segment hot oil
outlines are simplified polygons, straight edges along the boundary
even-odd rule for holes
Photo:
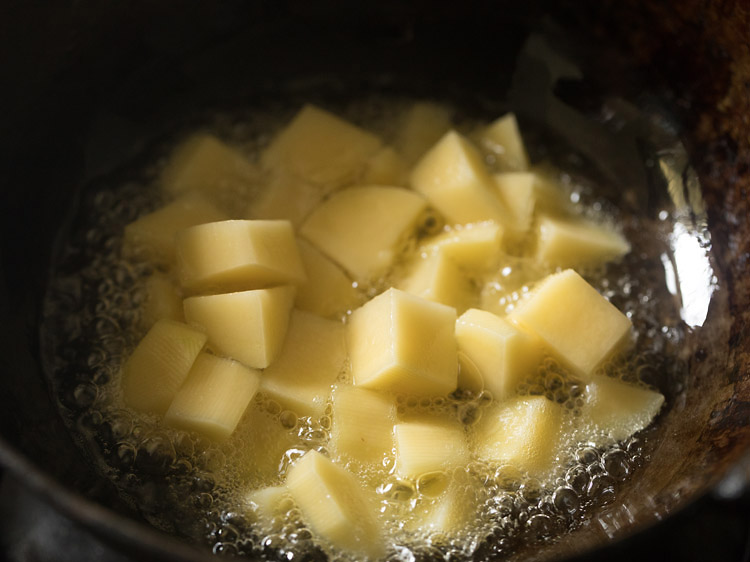
[[[255,397],[234,435],[220,446],[196,435],[166,428],[158,417],[135,413],[122,405],[118,370],[144,333],[140,323],[146,277],[156,269],[149,262],[122,258],[120,250],[124,225],[164,204],[154,183],[172,144],[165,143],[130,167],[88,189],[61,256],[46,305],[44,331],[50,381],[68,425],[90,459],[151,524],[220,553],[287,559],[325,558],[324,549],[290,500],[273,520],[259,519],[247,497],[248,490],[281,484],[288,467],[310,449],[329,454],[331,407],[319,418],[300,417],[261,395]],[[532,478],[511,467],[472,461],[469,465],[410,481],[397,477],[392,459],[359,474],[363,482],[376,482],[378,507],[387,529],[388,559],[397,560],[503,556],[548,541],[580,525],[600,507],[616,501],[618,488],[629,478],[635,478],[649,451],[649,430],[616,445],[588,432],[579,418],[586,388],[550,356],[518,387],[519,394],[542,395],[563,405],[564,424],[575,437],[556,451],[556,470]],[[632,383],[657,386],[668,398],[678,392],[684,372],[676,351],[683,337],[673,301],[666,289],[659,261],[637,250],[618,263],[581,273],[634,322],[635,351],[602,367],[606,374]],[[518,255],[508,255],[499,270],[472,281],[483,288],[481,306],[498,313],[508,313],[533,287],[533,281],[551,272]],[[431,400],[401,396],[397,403],[399,418],[429,414],[470,426],[479,420],[492,400],[488,393],[459,392]],[[289,115],[283,111],[277,116],[248,121],[247,116],[220,115],[205,128],[234,143],[252,160],[268,140],[268,131],[280,127]],[[476,515],[446,537],[420,530],[419,519],[451,487],[458,487],[464,500],[476,505]],[[408,102],[404,100],[369,100],[351,105],[340,114],[385,135],[399,112]],[[583,185],[562,174],[558,179],[574,209],[599,221],[612,221],[614,215]],[[647,247],[640,242],[663,238],[670,225],[631,215],[618,215],[615,222],[623,227],[634,248]],[[223,193],[221,201],[224,208],[233,209],[262,187],[263,177],[244,191]],[[257,462],[259,451],[273,451],[278,462]],[[426,216],[422,235],[443,227]],[[410,252],[418,251],[419,239],[404,243]],[[394,282],[393,276],[373,285],[378,288]],[[333,553],[334,558],[348,559],[347,553]]]

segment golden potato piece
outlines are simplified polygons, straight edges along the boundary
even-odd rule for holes
[[[473,288],[469,280],[454,261],[441,250],[433,254],[418,258],[409,275],[396,286],[406,292],[426,299],[453,307],[459,312],[466,310],[472,303],[474,299]]]
[[[465,224],[490,220],[503,224],[509,223],[509,215],[498,196],[492,179],[485,167],[478,150],[466,139],[454,131],[450,131],[420,159],[412,171],[410,181],[413,188],[420,193],[452,224]]]
[[[131,355],[123,365],[121,383],[125,403],[136,410],[164,414],[187,376],[193,363],[205,344],[207,338],[204,332],[180,322],[169,320],[159,320],[149,331],[139,343]]]
[[[512,225],[514,230],[519,233],[525,233],[529,231],[532,221],[538,193],[536,176],[529,172],[509,172],[494,175],[493,179],[500,196],[508,209],[512,218]]]
[[[586,386],[585,402],[581,412],[583,423],[591,427],[607,440],[621,441],[648,426],[659,411],[664,402],[664,397],[661,393],[638,386],[625,383],[617,379],[604,376],[595,376]]]
[[[449,470],[456,467],[465,465],[469,460],[469,450],[465,433],[463,427],[457,422],[444,420],[424,419],[424,420],[404,422],[396,424],[394,428],[396,447],[396,471],[402,478],[415,478],[428,473]]]
[[[340,385],[333,391],[331,444],[334,451],[339,455],[366,463],[380,463],[386,455],[391,454],[394,440],[393,427],[396,421],[396,406],[394,398],[390,395],[356,386]]]
[[[190,292],[222,292],[254,289],[283,284],[301,284],[307,279],[299,254],[291,224],[284,220],[229,220],[195,226],[178,232],[176,237],[177,269],[182,287]]]
[[[381,557],[384,551],[381,526],[376,516],[377,510],[370,494],[351,473],[316,451],[311,450],[295,463],[289,471],[286,482],[287,487],[292,497],[299,507],[306,523],[319,535],[335,547],[375,559]]]
[[[280,404],[301,416],[320,416],[324,410],[334,382],[344,369],[347,356],[346,351],[345,326],[340,322],[323,318],[307,312],[293,310],[291,316],[287,333],[282,349],[277,359],[264,370],[260,388]]]
[[[458,318],[456,326],[456,338],[459,352],[464,353],[480,371],[486,389],[490,390],[495,400],[503,400],[513,395],[518,384],[534,373],[539,364],[542,354],[542,343],[535,337],[521,331],[498,316],[480,309],[471,309]]]
[[[518,126],[514,113],[508,113],[490,124],[481,134],[480,141],[485,148],[495,155],[499,168],[509,171],[524,171],[529,169],[528,157]]]
[[[251,491],[244,497],[248,505],[262,521],[269,523],[276,517],[282,514],[291,507],[292,503],[288,490],[285,486],[268,486],[263,488]]]
[[[260,372],[231,359],[222,358],[203,352],[197,357],[186,378],[169,407],[165,415],[165,422],[171,426],[200,433],[216,441],[224,441],[231,436],[257,390],[260,383]]]
[[[622,235],[610,229],[584,220],[566,219],[558,219],[545,216],[541,216],[538,221],[536,258],[541,262],[562,267],[568,267],[594,265],[617,259],[630,252],[631,246]]]
[[[404,239],[415,229],[418,219],[426,207],[426,202],[421,196],[407,189],[383,186],[365,186],[350,188],[337,192],[315,209],[301,227],[300,234],[360,281],[375,278],[385,273],[391,265],[398,249],[398,243]]]
[[[454,485],[449,487],[442,495],[435,500],[417,508],[415,512],[416,516],[415,520],[409,522],[409,526],[417,532],[429,534],[431,543],[443,544],[447,543],[458,535],[465,526],[471,522],[476,515],[478,507],[474,497],[461,486]]]
[[[396,289],[391,288],[352,313],[348,326],[347,335],[354,384],[379,390],[426,395],[445,395],[455,390],[457,382],[457,354],[454,334],[456,314],[455,309],[417,297]]]
[[[504,231],[500,225],[491,221],[457,226],[426,240],[421,249],[423,252],[432,253],[439,252],[443,253],[461,267],[470,272],[485,272],[497,267],[501,255],[501,247]]]
[[[541,396],[520,396],[490,406],[473,429],[474,433],[473,438],[474,449],[479,458],[495,463],[511,465],[536,477],[552,468],[561,433],[562,415],[562,406]]]
[[[293,305],[295,290],[291,285],[272,288],[186,298],[184,302],[185,318],[192,324],[202,327],[208,335],[209,344],[219,352],[240,361],[250,367],[261,369],[265,368],[277,358],[286,337],[290,313]]]
[[[305,105],[290,123],[274,139],[262,156],[262,162],[267,167],[290,172],[302,178],[324,186],[328,189],[341,186],[354,181],[367,164],[368,159],[376,153],[381,146],[381,141],[374,135],[315,106]]]
[[[560,273],[551,275],[541,282],[528,298],[520,303],[509,315],[509,319],[528,331],[538,335],[551,351],[578,376],[589,379],[596,367],[625,341],[631,330],[632,322],[573,270],[567,270]]]

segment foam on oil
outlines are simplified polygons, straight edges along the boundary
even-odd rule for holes
[[[259,518],[246,498],[250,490],[281,484],[287,468],[311,448],[329,454],[331,407],[318,419],[299,416],[262,395],[257,395],[230,441],[219,446],[196,435],[163,427],[158,417],[135,413],[121,405],[119,369],[144,333],[140,325],[145,279],[156,268],[146,261],[126,260],[120,256],[123,227],[163,203],[154,184],[169,148],[168,142],[142,164],[89,189],[58,264],[46,304],[43,333],[47,346],[50,380],[70,429],[99,471],[117,486],[123,497],[155,526],[194,542],[210,545],[214,552],[291,560],[299,559],[350,558],[346,553],[332,551],[307,528],[292,501],[284,502],[280,513],[270,519]],[[600,506],[615,501],[618,486],[644,463],[642,436],[614,444],[591,432],[579,421],[586,388],[550,356],[517,388],[520,394],[543,395],[563,406],[564,423],[575,437],[555,452],[557,462],[553,472],[532,478],[511,467],[475,461],[450,471],[426,475],[414,481],[397,477],[392,457],[384,458],[381,466],[364,469],[351,461],[349,465],[365,482],[377,482],[378,509],[386,527],[389,560],[458,559],[507,555],[525,546],[549,541],[580,524]],[[679,363],[668,360],[682,337],[661,277],[647,258],[635,252],[618,264],[582,273],[635,323],[636,351],[601,368],[607,374],[637,384],[672,384],[680,379]],[[496,272],[472,280],[481,290],[482,307],[504,315],[549,271],[527,258],[510,255]],[[458,392],[448,397],[430,399],[400,396],[397,403],[399,417],[428,414],[458,421],[467,428],[478,421],[492,400],[487,393]],[[236,145],[252,160],[288,115],[250,119],[222,114],[206,127]],[[433,533],[418,523],[449,487],[457,488],[476,513],[447,535]],[[385,135],[409,100],[368,100],[343,108],[342,115]],[[600,221],[613,221],[582,186],[563,174],[558,179],[578,211]],[[221,204],[227,210],[240,207],[263,185],[261,177],[245,191],[222,193]],[[633,216],[617,218],[628,231],[648,238],[660,227]],[[423,236],[445,228],[433,216],[425,216],[420,232]],[[397,278],[393,276],[373,284],[368,292],[374,293]],[[419,251],[417,239],[404,242],[404,253]]]

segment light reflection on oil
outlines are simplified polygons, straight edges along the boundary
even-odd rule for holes
[[[681,303],[680,315],[684,322],[691,328],[702,326],[706,319],[712,295],[716,287],[716,281],[709,257],[711,243],[707,228],[705,208],[701,195],[699,181],[693,169],[689,167],[686,152],[683,146],[678,143],[667,151],[663,151],[659,161],[659,167],[667,183],[668,192],[675,207],[674,214],[674,224],[669,239],[671,255],[662,254],[661,258],[664,268],[667,287],[671,293],[679,296]]]

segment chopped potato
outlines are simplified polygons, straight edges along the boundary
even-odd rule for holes
[[[229,220],[200,225],[182,230],[176,234],[177,268],[182,287],[191,292],[226,292],[261,288],[281,284],[300,284],[307,280],[290,223],[284,220]]]
[[[200,330],[182,323],[169,320],[159,320],[139,343],[122,368],[122,388],[125,402],[136,410],[164,414],[187,376],[196,358],[206,343],[206,334]]]
[[[346,362],[345,326],[340,322],[323,318],[307,312],[293,310],[291,316],[286,337],[278,358],[264,370],[261,385],[263,391],[283,406],[291,410],[300,416],[308,415],[317,416],[321,415],[332,390],[332,385],[344,369]]]
[[[512,399],[493,405],[485,412],[474,430],[474,449],[480,458],[502,465],[507,464],[524,471],[534,477],[538,477],[552,468],[560,437],[562,420],[562,406],[541,396],[519,396]]]
[[[630,245],[624,237],[611,229],[582,220],[560,219],[542,216],[538,222],[537,260],[563,267],[594,265],[614,260],[623,256],[630,251]]]
[[[493,179],[500,196],[508,209],[512,219],[512,225],[515,231],[522,233],[528,232],[531,226],[537,197],[537,177],[531,172],[509,172],[494,175]]]
[[[417,532],[429,533],[431,542],[438,544],[448,543],[465,525],[469,524],[476,515],[475,498],[465,489],[457,485],[452,485],[440,497],[417,509],[418,513],[414,521],[411,521],[409,526]]]
[[[439,420],[425,419],[416,421],[403,422],[395,425],[394,429],[396,446],[396,469],[399,475],[405,478],[415,478],[428,473],[449,470],[455,467],[465,465],[469,459],[469,451],[466,437],[462,426],[458,422]]]
[[[369,388],[396,392],[427,395],[444,395],[456,389],[458,368],[456,345],[454,336],[456,313],[453,308],[426,300],[392,288],[373,299],[353,313],[348,324],[347,337],[354,384]]]
[[[664,402],[664,397],[661,393],[638,386],[625,383],[617,379],[604,376],[596,376],[587,384],[585,401],[581,414],[592,428],[606,438],[616,441],[622,441],[649,425],[661,408]]]
[[[551,351],[579,376],[589,379],[597,367],[620,347],[630,333],[632,325],[628,317],[610,303],[572,269],[547,277],[509,316],[512,321],[541,338]]]
[[[303,236],[359,280],[371,280],[383,274],[391,267],[398,248],[398,243],[415,230],[418,220],[426,206],[424,199],[416,193],[402,188],[382,186],[364,186],[349,188],[336,193],[316,208],[301,227],[300,232]]]
[[[454,261],[444,251],[440,251],[417,260],[410,273],[397,287],[406,292],[429,300],[450,306],[461,312],[467,309],[475,299],[473,288],[469,280]]]
[[[501,256],[501,245],[503,237],[503,228],[497,223],[489,221],[464,225],[452,228],[426,240],[422,247],[422,251],[428,253],[440,252],[444,254],[468,272],[485,272],[497,267]]]
[[[283,514],[284,511],[290,507],[287,503],[291,504],[291,498],[287,489],[285,486],[269,486],[264,488],[253,490],[247,494],[245,499],[257,516],[266,522],[270,522],[276,517]]]
[[[430,204],[443,214],[451,224],[465,224],[490,220],[502,224],[509,223],[509,213],[497,195],[494,183],[485,166],[478,151],[470,142],[455,131],[451,131],[444,136],[417,163],[411,173],[410,180],[412,187],[426,197]]]
[[[260,372],[249,368],[234,360],[219,357],[203,352],[195,360],[185,380],[171,403],[165,415],[165,422],[169,425],[183,429],[195,431],[217,441],[226,440],[234,431],[260,384]]]
[[[509,113],[490,124],[482,133],[480,141],[483,146],[496,156],[499,166],[508,171],[526,171],[529,167],[529,161],[514,113]]]
[[[295,117],[274,139],[262,157],[263,164],[272,169],[289,171],[303,179],[319,184],[329,189],[353,182],[365,167],[369,158],[373,156],[381,146],[381,141],[374,135],[326,111],[311,105],[305,105]]]
[[[342,384],[334,390],[332,404],[332,414],[333,420],[331,442],[336,453],[345,457],[354,459],[364,463],[380,463],[384,457],[390,454],[394,444],[393,429],[396,419],[396,408],[395,399],[390,395],[361,387]]]
[[[456,338],[459,351],[469,358],[481,374],[485,388],[491,392],[494,399],[501,401],[513,395],[518,384],[534,373],[539,364],[542,354],[542,343],[535,337],[521,331],[501,318],[489,312],[477,309],[470,309],[458,318],[456,326]]]
[[[223,294],[200,296],[187,298],[184,302],[185,318],[192,324],[199,326],[207,332],[209,344],[218,351],[242,362],[247,366],[260,369],[268,367],[278,356],[286,337],[289,319],[294,299],[295,289],[290,286],[282,286],[274,288],[254,290]]]
[[[286,485],[292,497],[300,509],[307,524],[335,547],[343,548],[361,555],[377,558],[383,554],[384,546],[381,539],[382,529],[377,518],[373,500],[352,474],[318,452],[311,450],[292,466],[287,476]]]

